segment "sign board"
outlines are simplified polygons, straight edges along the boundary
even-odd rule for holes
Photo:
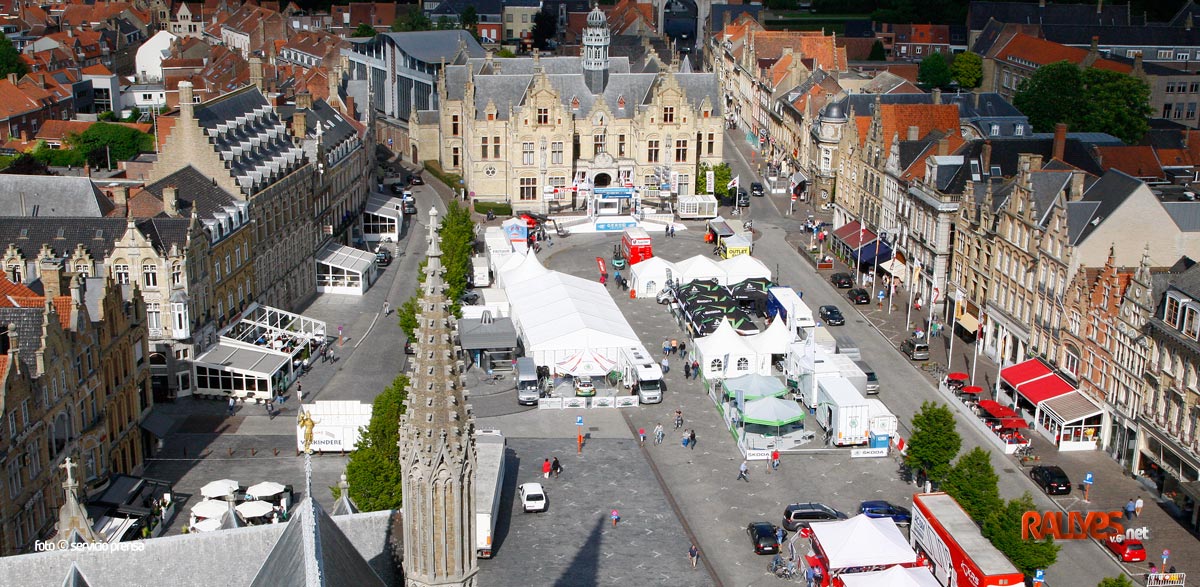
[[[711,169],[706,172],[706,185],[708,189],[708,193],[711,195],[715,195],[715,172]]]
[[[303,404],[302,408],[309,413],[315,423],[311,448],[315,452],[349,452],[354,450],[360,438],[360,430],[368,425],[372,411],[372,404],[353,401],[318,401],[310,404]],[[304,429],[296,425],[297,450],[304,451]]]
[[[634,191],[632,188],[620,187],[616,187],[612,188],[597,188],[593,189],[593,193],[603,199],[627,199],[633,197]]]
[[[595,408],[615,408],[615,398],[612,396],[599,396],[591,398],[590,407]]]
[[[627,228],[636,226],[637,222],[631,219],[632,220],[620,221],[598,222],[595,225],[597,232],[619,232]]]
[[[563,405],[563,398],[541,398],[538,402],[538,409],[562,409]]]
[[[574,408],[587,408],[587,403],[586,398],[578,397],[573,397],[569,398],[563,398],[563,403],[562,407],[565,409]]]
[[[873,458],[888,457],[888,448],[860,448],[851,450],[851,458]]]
[[[1115,535],[1127,538],[1143,540],[1148,538],[1149,532],[1147,528],[1127,528],[1122,524],[1123,512],[1118,510],[1105,512],[1097,511],[1084,512],[1074,511],[1069,512],[1055,511],[1042,512],[1028,511],[1021,516],[1021,531],[1023,540],[1040,540],[1048,536],[1052,537],[1056,540],[1085,540],[1090,538],[1103,541]]]
[[[769,460],[771,452],[769,449],[745,449],[745,456],[746,460]]]
[[[880,290],[877,294],[877,298],[880,300],[884,300],[886,296],[884,290]]]
[[[1085,479],[1084,477],[1083,482],[1085,484],[1090,485],[1094,483],[1094,477],[1093,472],[1088,471],[1085,475]]]
[[[576,422],[574,423],[578,426],[583,426],[584,424],[584,420],[582,415],[580,415],[576,417]]]
[[[617,396],[616,399],[616,407],[620,408],[631,407],[636,407],[639,405],[639,401],[637,397],[633,396]]]

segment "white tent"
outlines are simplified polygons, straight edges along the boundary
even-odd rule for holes
[[[846,573],[838,575],[845,587],[877,587],[883,585],[890,587],[942,587],[927,567],[906,567],[894,566],[884,571],[860,573]]]
[[[865,515],[859,515],[847,520],[832,522],[816,522],[809,524],[815,539],[826,556],[829,570],[835,570],[853,567],[897,565],[916,562],[916,554],[891,518],[870,518]]]
[[[775,354],[783,355],[788,353],[789,346],[793,343],[795,337],[793,332],[787,327],[784,320],[773,320],[766,329],[755,335],[746,338],[746,343],[758,353],[767,356]]]
[[[529,252],[525,254],[513,254],[503,265],[498,276],[498,281],[502,286],[507,287],[515,285],[544,276],[549,272],[539,261],[535,253]]]
[[[513,283],[505,282],[505,288],[511,306],[513,319],[527,356],[531,356],[537,365],[546,366],[555,365],[586,349],[615,363],[622,347],[642,346],[640,342],[606,288],[597,282],[554,271],[546,271],[538,278]]]
[[[635,295],[640,298],[654,298],[664,288],[667,281],[678,278],[680,274],[678,267],[673,263],[662,258],[655,256],[633,265],[630,270],[631,275],[630,286]]]
[[[579,376],[586,375],[600,377],[607,375],[615,365],[615,361],[590,350],[582,350],[555,365],[555,371],[560,374],[565,375]]]
[[[769,268],[760,260],[749,255],[737,255],[716,263],[725,274],[725,283],[732,285],[748,279],[757,278],[771,279],[772,274]]]
[[[695,339],[695,345],[702,372],[707,379],[721,379],[754,373],[758,371],[759,354],[745,343],[743,339],[726,320],[721,320],[716,330],[710,335]]]
[[[689,282],[704,279],[717,279],[720,283],[725,284],[725,272],[720,268],[719,264],[707,256],[703,255],[698,255],[677,263],[679,277],[676,282],[684,284]]]

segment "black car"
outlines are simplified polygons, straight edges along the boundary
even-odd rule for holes
[[[841,289],[845,289],[853,287],[854,283],[854,279],[849,273],[842,272],[831,274],[830,280],[834,286]]]
[[[420,175],[413,175],[411,178],[411,185],[425,185],[425,183]]]
[[[909,509],[904,507],[891,504],[889,502],[880,500],[865,501],[860,503],[860,512],[871,518],[890,518],[898,525],[909,525],[911,522],[911,513]]]
[[[767,522],[753,522],[747,526],[746,531],[756,554],[775,554],[780,552],[780,541],[778,538],[778,527]]]
[[[394,194],[399,195],[403,194],[406,189],[403,183],[398,182],[390,184],[390,191]]]
[[[847,294],[848,297],[853,303],[858,305],[869,304],[871,300],[870,295],[864,288],[855,288],[850,290]]]
[[[736,202],[737,207],[748,207],[750,204],[750,198],[748,194],[745,190],[739,189],[737,193]]]
[[[418,212],[416,204],[414,199],[410,198],[405,198],[402,203],[402,210],[403,214],[414,215]]]
[[[1059,466],[1049,465],[1040,465],[1033,467],[1030,471],[1030,476],[1034,481],[1047,495],[1068,495],[1071,491],[1071,483],[1065,472]]]
[[[404,354],[409,355],[415,355],[415,350],[412,345],[411,341],[406,341],[404,344]]]
[[[819,315],[826,325],[833,326],[844,325],[845,321],[844,317],[839,308],[833,305],[824,305],[819,307]]]
[[[750,188],[750,192],[752,196],[759,197],[763,197],[765,194],[764,188],[762,184],[758,182],[752,182]]]
[[[385,267],[390,265],[393,260],[393,255],[388,251],[382,249],[376,252],[376,262],[379,267]]]

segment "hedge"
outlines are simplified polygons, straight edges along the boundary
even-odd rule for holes
[[[456,192],[465,186],[461,183],[462,178],[459,174],[448,173],[444,171],[436,160],[429,160],[424,162],[424,168],[440,180],[444,184]]]
[[[486,214],[489,210],[498,216],[512,216],[513,212],[511,203],[474,201],[474,207],[475,211],[480,214]]]

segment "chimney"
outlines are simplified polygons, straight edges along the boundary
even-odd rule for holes
[[[1136,74],[1143,72],[1143,56],[1141,51],[1137,51],[1134,56],[1133,73]]]
[[[128,203],[128,198],[129,188],[126,186],[120,186],[115,189],[111,190],[110,195],[114,203],[118,206],[126,206]]]
[[[85,291],[85,279],[78,274],[75,274],[72,278],[70,285],[72,302],[75,308],[79,308],[84,304],[85,300],[84,289]]]
[[[194,116],[194,108],[193,85],[191,81],[182,81],[178,83],[180,118],[181,121],[191,121]]]
[[[15,73],[9,73],[7,76],[8,81],[15,86],[18,82],[18,75]]]
[[[938,146],[937,150],[938,156],[945,156],[949,155],[949,141],[947,137],[944,137],[938,140]]]
[[[1097,3],[1096,13],[1099,14],[1097,15],[1102,14],[1103,4],[1103,0],[1098,0]]]
[[[793,48],[789,46],[787,46],[782,48],[781,57],[785,55],[789,55],[793,54]]]
[[[1057,123],[1055,126],[1053,144],[1052,155],[1052,159],[1063,160],[1067,133],[1067,125],[1064,123]]]
[[[261,91],[263,90],[263,63],[260,57],[255,56],[250,58],[249,62],[250,78],[250,82],[254,85]]]
[[[21,142],[28,142],[28,131],[23,129],[19,132]]]
[[[312,96],[306,87],[296,94],[295,101],[295,106],[297,110],[308,110],[312,108]]]
[[[1193,17],[1190,11],[1186,16],[1185,26],[1185,30],[1191,31],[1193,27]]]
[[[977,112],[979,108],[979,100],[981,91],[977,88],[971,92],[973,107]]]
[[[63,260],[54,258],[46,258],[39,261],[40,266],[39,269],[45,297],[50,301],[58,297],[64,295],[64,288]]]
[[[981,150],[981,163],[982,169],[984,174],[990,173],[990,162],[992,151],[992,147],[989,141],[984,141]]]
[[[1085,173],[1081,171],[1076,171],[1072,173],[1068,196],[1067,197],[1068,201],[1077,201],[1081,200],[1084,193],[1084,189]]]
[[[722,34],[727,30],[731,23],[731,14],[728,10],[723,13],[723,25]]]
[[[307,120],[306,111],[297,109],[293,114],[292,119],[292,134],[294,138],[302,140],[306,137],[307,131]]]
[[[1045,0],[1039,0],[1039,8],[1045,8]]]
[[[1098,50],[1099,38],[1097,35],[1093,35],[1091,39],[1091,45],[1090,43],[1089,53],[1093,55],[1098,55]]]
[[[911,141],[915,141],[920,139],[920,130],[919,126],[913,126],[907,127],[907,135],[906,140]]]
[[[939,106],[942,102],[942,93],[939,87],[932,90],[932,103]]]
[[[164,213],[171,217],[178,217],[178,208],[177,191],[176,186],[165,186],[162,193],[163,207]]]

